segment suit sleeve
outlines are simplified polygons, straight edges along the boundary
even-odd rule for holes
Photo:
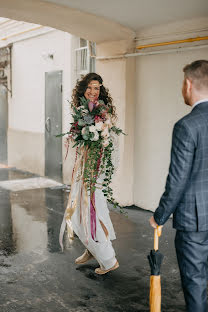
[[[154,219],[158,225],[163,225],[167,221],[170,216],[175,210],[183,195],[190,176],[194,159],[195,151],[195,144],[191,133],[189,128],[185,125],[184,121],[180,121],[174,125],[172,140],[171,157],[169,171],[166,183],[165,190],[160,200],[159,205],[154,214]]]

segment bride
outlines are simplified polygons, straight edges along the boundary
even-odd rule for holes
[[[105,173],[109,174],[110,169],[105,172],[105,164],[102,160],[108,156],[105,151],[106,146],[112,146],[112,159],[108,159],[108,166],[112,165],[114,169],[118,151],[117,148],[118,143],[117,136],[122,131],[115,127],[114,123],[116,118],[115,109],[112,103],[112,99],[109,94],[107,89],[103,86],[103,80],[97,73],[89,73],[76,83],[72,96],[72,107],[74,114],[71,115],[75,118],[69,133],[68,139],[77,145],[76,158],[72,176],[71,189],[68,202],[60,232],[60,243],[63,249],[62,241],[66,225],[68,232],[68,236],[71,241],[74,231],[86,248],[83,254],[75,260],[75,264],[83,264],[95,257],[100,267],[94,270],[98,274],[104,274],[110,271],[117,269],[119,266],[111,241],[116,238],[113,226],[109,215],[109,211],[107,205],[107,199],[112,192],[110,188],[103,189],[107,186],[104,182],[106,177]],[[80,136],[85,143],[91,137],[91,143],[96,147],[96,141],[100,138],[103,148],[100,152],[94,151],[90,151],[85,144],[79,146],[79,142]],[[92,170],[89,166],[96,168],[98,173],[91,181],[97,182],[87,186],[90,178],[85,176]],[[94,112],[93,109],[100,112],[98,116],[94,113],[95,119],[95,123],[93,126],[89,114]],[[84,119],[76,121],[76,116],[84,115]],[[88,119],[85,115],[88,114]],[[114,174],[112,169],[111,174]]]

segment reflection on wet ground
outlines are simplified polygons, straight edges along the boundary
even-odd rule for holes
[[[97,276],[93,270],[98,266],[95,260],[81,266],[75,266],[74,259],[82,253],[84,248],[76,237],[72,245],[65,241],[66,249],[64,253],[61,252],[58,241],[59,230],[68,196],[68,190],[64,187],[49,188],[33,189],[14,192],[0,188],[0,277],[1,281],[0,288],[0,312],[10,312],[47,311],[51,312],[60,311],[81,312],[85,311],[108,312],[135,312],[149,311],[148,304],[149,282],[149,266],[146,257],[153,244],[153,232],[148,223],[150,212],[139,210],[128,210],[128,218],[114,211],[110,213],[118,236],[114,244],[120,264],[120,268],[103,276]],[[163,231],[163,235],[161,239],[160,249],[165,256],[162,268],[162,310],[166,312],[185,311],[173,242],[174,232],[171,227],[170,221]],[[31,174],[12,169],[0,169],[0,180],[23,179],[35,177]]]
[[[13,180],[18,179],[22,179],[34,177],[36,177],[38,176],[32,173],[16,169],[17,168],[13,167],[11,168],[0,168],[0,181]]]

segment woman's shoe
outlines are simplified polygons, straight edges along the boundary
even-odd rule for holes
[[[82,255],[75,260],[75,264],[83,264],[90,260],[90,259],[94,258],[92,254],[86,249],[83,255]]]
[[[112,271],[118,268],[119,266],[119,264],[117,260],[116,263],[114,266],[109,269],[105,270],[100,267],[101,268],[96,268],[95,271],[96,274],[102,275],[108,273],[110,271]]]

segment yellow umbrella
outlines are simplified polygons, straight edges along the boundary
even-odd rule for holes
[[[161,286],[160,269],[163,258],[163,255],[159,252],[158,248],[159,244],[159,238],[161,235],[162,231],[162,227],[158,226],[154,231],[154,250],[150,250],[150,255],[148,255],[148,258],[151,270],[150,283],[150,295],[149,299],[150,307],[150,312],[161,312]]]

